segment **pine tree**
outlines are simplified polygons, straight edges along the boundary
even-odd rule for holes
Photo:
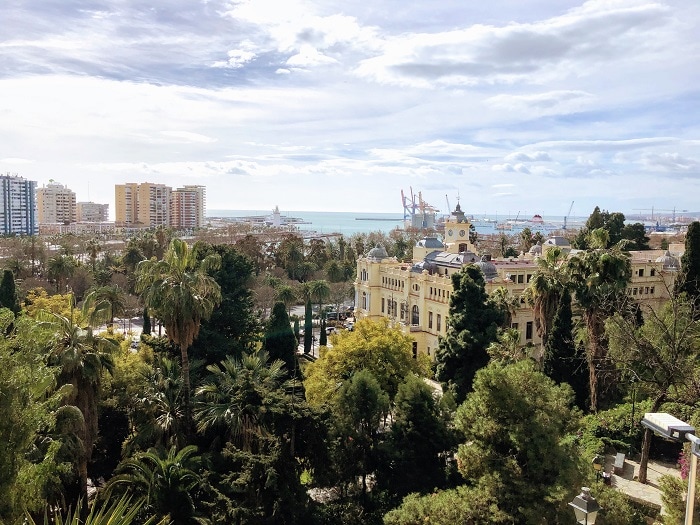
[[[456,403],[461,403],[472,388],[472,383],[476,372],[489,362],[488,345],[497,340],[498,328],[502,321],[503,312],[495,305],[488,301],[483,274],[477,266],[469,265],[451,276],[454,291],[451,296],[450,303],[447,335],[441,340],[435,356],[436,362],[436,378],[454,395]]]

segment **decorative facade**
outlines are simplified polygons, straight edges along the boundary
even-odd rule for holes
[[[36,181],[30,181],[16,175],[0,175],[0,221],[1,227],[0,234],[7,235],[34,235],[38,233],[36,193]]]
[[[520,306],[514,310],[511,326],[520,332],[520,344],[537,346],[542,343],[536,331],[533,310],[522,297],[537,269],[537,258],[550,247],[558,246],[566,253],[572,252],[568,242],[564,237],[553,237],[517,258],[492,260],[477,255],[474,231],[458,204],[456,209],[445,223],[444,241],[434,236],[422,239],[414,246],[412,263],[401,262],[392,257],[381,247],[375,247],[357,261],[357,277],[355,283],[355,311],[357,317],[375,319],[386,317],[409,333],[414,340],[414,354],[424,353],[433,358],[441,337],[446,334],[452,288],[451,275],[467,264],[476,264],[481,270],[486,280],[486,290],[489,294],[499,287],[504,287]],[[632,277],[627,291],[631,297],[657,308],[667,301],[678,270],[682,246],[676,246],[673,254],[659,250],[631,252]]]

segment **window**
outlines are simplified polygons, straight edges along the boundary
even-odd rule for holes
[[[433,328],[433,312],[429,312],[428,321],[428,328],[431,329]]]
[[[527,274],[527,276],[526,283],[530,283],[532,278],[532,274]]]
[[[419,311],[418,307],[419,306],[415,305],[412,308],[412,312],[411,324],[414,325],[418,325],[420,324]]]
[[[644,275],[644,269],[639,269],[638,275],[640,276],[638,277],[643,277]]]
[[[381,301],[381,312],[384,313],[385,311],[385,298],[382,298]]]
[[[632,295],[635,296],[637,295],[637,290],[638,290],[635,286],[632,290]]]
[[[533,322],[529,320],[526,324],[526,339],[530,341],[533,337]]]
[[[436,323],[436,328],[439,333],[441,330],[441,314],[437,314]]]
[[[418,343],[414,341],[412,344],[412,350],[413,358],[416,359],[417,359],[418,349]]]
[[[431,355],[431,351],[430,347],[427,347],[427,355],[429,356]]]
[[[519,326],[519,324],[517,323],[512,323],[511,326],[512,329],[518,330]]]
[[[517,274],[517,283],[520,284],[524,283],[524,276],[523,274],[519,274],[518,276]]]
[[[655,270],[653,267],[650,271],[650,276],[653,276],[651,277],[655,276],[656,271]]]
[[[654,286],[650,287],[650,294],[654,294],[654,287],[652,287]]]
[[[650,287],[649,289],[648,285],[646,288],[645,286],[645,294],[649,294]]]
[[[363,309],[367,309],[367,294],[368,293],[364,292],[362,294],[362,307]]]

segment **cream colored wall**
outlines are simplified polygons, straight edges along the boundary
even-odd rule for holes
[[[438,338],[446,334],[450,295],[453,291],[450,276],[430,274],[426,271],[415,273],[410,271],[410,265],[399,263],[393,258],[380,261],[361,258],[357,262],[358,277],[355,283],[357,296],[356,307],[356,317],[375,319],[387,317],[410,334],[418,344],[418,351],[433,357],[438,344]],[[654,293],[637,294],[634,298],[656,308],[668,300],[675,273],[661,270],[658,263],[633,258],[631,262],[633,274],[628,290],[654,288]],[[512,262],[496,260],[499,277],[486,283],[487,294],[501,286],[505,287],[513,297],[520,297],[528,285],[527,275],[533,276],[537,268],[535,260],[516,260]],[[517,325],[522,347],[528,344],[539,346],[542,342],[536,330],[532,308],[521,300],[511,322]],[[410,307],[418,304],[420,315],[420,325],[411,325]],[[389,313],[387,306],[392,299],[397,302],[398,311],[396,315]],[[409,305],[408,315],[401,320],[400,310],[402,302]],[[362,308],[361,299],[364,292],[368,298],[368,308]],[[526,337],[528,323],[532,323],[532,338]],[[437,331],[437,315],[441,315],[441,329]],[[433,312],[433,327],[429,327],[429,313]],[[518,282],[518,275],[523,275],[522,282]],[[644,270],[643,275],[639,275],[640,268]],[[384,311],[382,311],[382,299],[384,299]],[[506,279],[508,273],[512,278]],[[652,267],[655,271],[651,276]]]

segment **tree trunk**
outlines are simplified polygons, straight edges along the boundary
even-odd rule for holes
[[[653,433],[651,429],[645,428],[642,445],[638,477],[639,483],[647,483],[647,475],[650,446]],[[661,394],[655,398],[651,411],[653,413],[657,412],[661,406],[665,398],[665,394]]]
[[[601,335],[603,329],[596,314],[594,312],[584,314],[585,316],[589,342],[588,358],[589,374],[590,407],[592,412],[597,412],[599,400],[599,373],[598,368],[603,361],[604,357],[604,350],[601,344]]]
[[[190,392],[190,367],[188,355],[188,349],[182,345],[180,345],[181,353],[181,358],[183,385],[184,409],[184,429],[187,442],[189,445],[191,436],[192,424],[192,420]]]

